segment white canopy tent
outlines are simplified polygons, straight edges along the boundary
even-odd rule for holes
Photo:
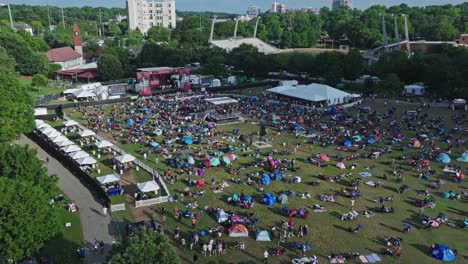
[[[280,86],[273,88],[267,90],[268,92],[280,95],[299,99],[312,102],[322,102],[331,105],[346,103],[348,102],[350,98],[356,98],[356,95],[350,94],[329,86],[327,85],[313,83],[308,85],[302,85],[294,86],[290,85]]]
[[[105,140],[101,141],[100,141],[95,144],[97,147],[98,148],[102,148],[111,147],[114,145],[110,142]]]
[[[220,105],[233,104],[237,104],[238,102],[238,101],[232,98],[228,97],[219,97],[217,98],[213,98],[205,99],[205,101],[210,103],[214,105]]]
[[[76,160],[79,165],[81,166],[88,165],[92,165],[97,163],[97,162],[94,158],[90,157],[86,157]]]
[[[42,124],[46,123],[44,121],[39,119],[36,119],[34,120],[36,127],[41,124]]]
[[[48,126],[50,127],[40,128],[42,129],[41,131],[44,135],[48,135],[53,132],[58,132],[55,128]]]
[[[77,126],[78,124],[79,123],[73,120],[66,120],[68,121],[64,121],[62,124],[66,127]]]
[[[81,150],[80,151],[74,152],[68,154],[71,158],[75,160],[91,156],[89,154]]]
[[[69,145],[61,148],[62,151],[66,153],[77,152],[75,151],[79,151],[82,149],[78,146],[73,144],[74,145]]]
[[[96,97],[96,94],[92,92],[85,90],[78,90],[72,93],[74,97],[78,99],[87,98],[92,98]]]
[[[68,138],[62,135],[58,136],[52,140],[54,142],[52,143],[57,143],[62,142],[68,140]]]
[[[154,181],[147,181],[149,182],[137,183],[137,185],[138,189],[143,192],[149,192],[153,191],[157,192],[160,188],[158,184]]]
[[[72,141],[67,139],[67,140],[60,142],[57,144],[59,147],[65,147],[70,145],[74,145],[75,143]]]
[[[39,124],[38,130],[39,130],[43,133],[48,129],[52,128],[49,124],[45,123],[40,125]]]
[[[135,160],[135,157],[129,154],[125,154],[120,156],[115,157],[115,158],[118,162],[122,164],[125,163],[131,162]]]
[[[90,130],[83,130],[81,131],[77,134],[81,137],[95,136],[96,135],[95,132],[94,132]]]
[[[109,183],[120,181],[120,176],[118,174],[114,173],[115,174],[110,174],[102,176],[95,178],[103,185]]]

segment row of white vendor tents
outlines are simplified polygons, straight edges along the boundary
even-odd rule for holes
[[[80,146],[76,145],[73,141],[70,140],[60,132],[42,120],[35,120],[36,129],[44,135],[63,152],[74,160],[80,166],[85,166],[89,165],[93,166],[98,162],[86,152],[82,150]],[[154,191],[157,192],[160,188],[158,184],[153,180],[147,182],[137,183],[138,189],[143,192],[150,192]],[[120,181],[120,176],[115,173],[102,176],[95,178],[103,185],[109,183]],[[115,157],[116,161],[122,164],[135,161],[135,157],[129,154],[124,154],[119,156]],[[111,142],[104,140],[96,141],[95,145],[98,149],[109,148],[113,146]],[[96,136],[95,132],[85,129],[77,133],[82,138]],[[66,127],[78,126],[78,122],[72,120],[68,120],[61,123]]]

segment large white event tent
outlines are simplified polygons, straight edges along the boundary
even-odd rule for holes
[[[97,163],[97,162],[94,158],[90,157],[86,157],[76,160],[79,165],[81,166],[88,165],[92,165]]]
[[[68,120],[66,122],[65,120],[62,124],[66,127],[75,126],[79,125],[77,124],[79,123],[73,120]]]
[[[75,160],[91,156],[89,154],[81,150],[80,151],[74,152],[68,154],[71,158]]]
[[[299,85],[295,86],[289,85],[280,86],[266,90],[269,92],[278,95],[306,101],[316,103],[321,103],[325,105],[334,105],[347,103],[350,99],[355,98],[360,96],[356,94],[351,94],[329,86],[327,85],[314,83],[307,85]]]
[[[137,183],[137,186],[140,191],[145,192],[149,192],[153,191],[157,192],[160,188],[158,184],[154,181],[146,181],[148,182]]]
[[[78,146],[73,144],[72,145],[66,146],[61,148],[62,151],[66,153],[77,152],[75,151],[79,151],[82,149]]]
[[[95,136],[96,135],[95,132],[94,132],[90,130],[83,130],[81,131],[77,134],[81,137]]]
[[[57,143],[58,146],[61,147],[65,147],[71,145],[72,145],[76,144],[72,141],[67,139],[67,140]]]
[[[135,157],[129,154],[125,154],[120,156],[115,157],[115,161],[116,160],[120,163],[122,164],[125,163],[131,162],[135,160]]]
[[[112,174],[110,174],[102,176],[95,178],[103,185],[109,183],[120,181],[120,176],[118,174],[114,173]]]
[[[100,141],[95,144],[97,147],[98,148],[102,148],[111,147],[114,145],[110,142],[105,140],[101,141]]]

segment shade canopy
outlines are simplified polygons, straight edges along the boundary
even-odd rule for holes
[[[160,188],[158,184],[154,181],[146,181],[148,182],[137,183],[137,186],[140,191],[145,192],[158,191]]]
[[[96,164],[97,162],[94,158],[90,157],[86,157],[76,160],[79,165],[89,165]]]
[[[89,154],[81,150],[79,151],[70,153],[69,156],[75,160],[91,156]]]
[[[81,131],[77,134],[81,137],[95,136],[96,135],[95,132],[94,132],[90,130],[84,130],[82,131]]]
[[[102,176],[96,178],[101,184],[105,184],[115,182],[120,181],[120,177],[119,175],[114,173],[115,174],[110,174]]]
[[[60,147],[64,147],[76,144],[74,142],[68,139],[64,141],[62,141],[56,144]]]
[[[67,145],[69,146],[65,146],[61,148],[62,151],[66,153],[77,152],[75,151],[79,151],[82,149],[79,146],[75,145]]]
[[[73,120],[68,120],[66,122],[65,120],[62,124],[66,127],[75,126],[79,125],[77,124],[79,123]]]
[[[115,157],[115,160],[122,164],[122,163],[126,163],[131,162],[135,160],[135,157],[129,154],[125,154],[120,156]]]
[[[46,123],[38,123],[40,124],[36,124],[36,128],[40,130],[44,128],[52,127],[48,124]]]
[[[68,140],[68,138],[62,135],[60,135],[58,136],[53,139],[53,143],[57,143]]]
[[[102,148],[111,147],[114,145],[110,142],[105,140],[101,141],[100,141],[95,144],[98,148]]]

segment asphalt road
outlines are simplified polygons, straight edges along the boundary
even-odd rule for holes
[[[34,142],[23,135],[15,143],[22,145],[28,145],[32,148],[37,150],[37,157],[44,159],[49,158],[49,162],[45,164],[50,175],[56,175],[59,179],[59,187],[70,199],[74,201],[78,208],[78,212],[80,217],[83,230],[83,234],[86,251],[86,256],[85,263],[99,263],[105,261],[105,257],[111,248],[113,238],[111,234],[115,234],[113,224],[109,215],[103,216],[103,207],[87,188],[70,172],[58,161],[49,155]],[[92,247],[97,240],[105,242],[104,253],[99,252],[95,253]]]

